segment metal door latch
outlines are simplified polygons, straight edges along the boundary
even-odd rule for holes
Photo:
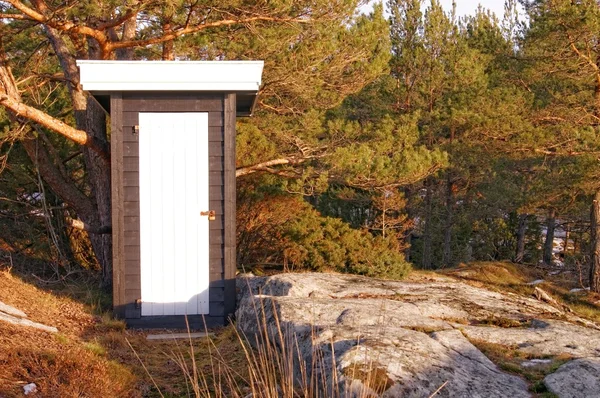
[[[216,212],[213,210],[209,210],[211,211],[201,211],[200,214],[202,216],[208,216],[209,221],[214,221],[216,218]]]

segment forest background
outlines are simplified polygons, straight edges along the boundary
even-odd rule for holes
[[[507,260],[530,265],[556,262],[579,269],[593,291],[600,291],[600,139],[600,8],[595,1],[537,0],[521,2],[527,15],[519,15],[517,1],[507,0],[502,20],[480,8],[473,16],[457,18],[455,11],[445,12],[438,1],[389,0],[365,16],[358,11],[365,3],[355,0],[279,0],[270,2],[158,0],[77,2],[0,0],[0,252],[7,262],[25,261],[43,279],[63,279],[70,275],[95,274],[106,287],[111,282],[110,161],[107,115],[81,87],[75,59],[170,60],[265,59],[265,73],[254,117],[237,122],[237,264],[242,269],[334,270],[388,278],[403,277],[411,268],[438,269],[476,260]],[[565,234],[563,248],[552,247],[557,227]]]

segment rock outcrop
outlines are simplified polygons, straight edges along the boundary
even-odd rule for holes
[[[600,357],[600,330],[582,325],[586,322],[547,303],[514,294],[503,294],[472,286],[454,279],[440,276],[423,277],[406,281],[386,281],[348,275],[305,273],[259,277],[247,276],[238,278],[239,306],[236,314],[238,327],[251,339],[266,334],[281,347],[293,345],[308,368],[313,378],[323,381],[326,389],[334,389],[342,396],[357,396],[366,391],[373,396],[394,397],[427,397],[434,393],[441,397],[530,397],[528,384],[520,377],[502,371],[471,343],[480,341],[510,346],[531,356],[568,355],[577,358]],[[297,377],[307,377],[297,362]],[[550,376],[547,382],[554,385]],[[600,387],[596,392],[600,397]]]
[[[8,305],[0,301],[0,321],[2,321],[21,326],[30,327],[54,333],[58,332],[57,328],[32,321],[28,319],[26,314],[18,309]]]
[[[554,373],[547,376],[544,381],[549,390],[563,398],[597,397],[600,390],[600,358],[584,358],[571,361],[563,365]]]

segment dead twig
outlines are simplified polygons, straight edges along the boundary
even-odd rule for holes
[[[447,384],[449,381],[447,380],[435,391],[428,397],[431,398],[438,394]]]

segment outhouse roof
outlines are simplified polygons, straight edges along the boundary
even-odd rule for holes
[[[100,61],[78,60],[77,64],[80,69],[80,81],[84,90],[89,91],[105,106],[108,95],[112,92],[119,92],[132,91],[136,92],[151,91],[169,91],[220,92],[237,93],[237,112],[239,116],[249,115],[252,111],[257,93],[261,85],[264,62],[260,61],[110,61]]]

